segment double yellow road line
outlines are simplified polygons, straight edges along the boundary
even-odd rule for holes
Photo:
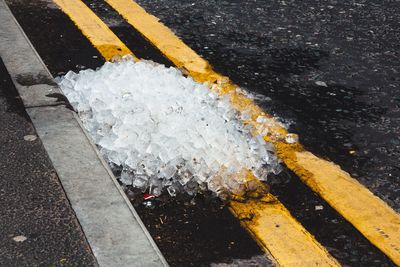
[[[374,195],[337,165],[322,159],[307,151],[299,144],[288,144],[284,142],[287,131],[282,125],[267,114],[251,100],[237,90],[238,86],[232,83],[229,78],[221,75],[213,70],[209,63],[187,46],[155,17],[149,14],[132,0],[104,0],[111,6],[173,63],[196,81],[202,83],[207,83],[210,89],[229,96],[234,107],[239,111],[245,111],[250,113],[251,119],[244,122],[254,126],[256,132],[263,135],[264,139],[273,143],[278,155],[291,170],[306,184],[323,198],[347,220],[357,228],[364,236],[397,264],[400,265],[400,216],[383,201]],[[286,266],[312,266],[316,265],[329,266],[338,266],[339,264],[315,239],[312,235],[305,230],[291,215],[287,210],[273,195],[269,194],[260,200],[250,200],[244,203],[232,201],[229,206],[233,212],[252,235],[262,248],[269,252],[279,265]],[[71,19],[107,61],[116,55],[133,54],[119,38],[83,3],[79,0],[53,0]]]

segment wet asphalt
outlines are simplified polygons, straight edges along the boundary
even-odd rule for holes
[[[395,75],[399,70],[396,38],[399,34],[396,17],[399,4],[391,2],[377,4],[324,2],[258,1],[209,1],[198,3],[191,1],[137,1],[150,12],[157,16],[195,50],[209,60],[218,71],[229,76],[237,83],[248,90],[262,94],[271,98],[259,104],[290,126],[291,131],[299,133],[301,141],[311,151],[334,161],[399,211],[399,110],[400,100],[395,93],[399,86],[399,78]],[[180,200],[159,202],[157,207],[150,211],[139,205],[137,209],[153,237],[172,266],[206,266],[215,262],[231,262],[235,253],[245,260],[262,254],[252,241],[245,238],[245,232],[233,222],[231,215],[214,203],[205,202],[200,198],[197,205],[191,205],[189,200]],[[392,262],[374,247],[336,212],[304,185],[290,171],[285,170],[281,175],[272,179],[272,190],[302,224],[345,266],[392,266]],[[44,0],[31,3],[21,0],[9,0],[10,7],[35,47],[54,76],[61,75],[67,71],[99,67],[103,62],[99,54],[76,29],[72,22],[49,1]],[[84,0],[139,57],[153,60],[168,65],[172,65],[102,1],[88,1]],[[201,229],[214,229],[203,243],[196,233]],[[200,253],[214,242],[225,248],[214,246],[212,253]],[[185,232],[184,236],[179,235],[173,225],[180,225]],[[233,230],[238,237],[221,238],[228,235]],[[164,225],[160,221],[166,215],[169,224]],[[375,34],[374,38],[367,33],[370,28]],[[324,206],[323,210],[314,210],[319,205]],[[249,249],[238,254],[243,247]],[[229,249],[229,242],[234,242]]]
[[[0,266],[98,266],[67,198],[54,169],[40,140],[37,136],[34,128],[14,87],[2,61],[0,60],[0,209]]]
[[[186,0],[137,0],[141,5],[160,19],[197,52],[207,59],[220,72],[228,76],[247,90],[268,96],[272,99],[263,103],[263,107],[290,125],[293,132],[299,133],[301,142],[311,151],[337,163],[354,177],[398,211],[400,211],[400,92],[400,2],[391,0],[379,1],[375,0],[345,1],[328,0],[324,1],[264,0],[241,1],[237,0],[223,1],[211,0],[198,2]]]

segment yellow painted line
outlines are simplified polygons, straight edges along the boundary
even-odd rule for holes
[[[293,218],[289,212],[275,197],[270,194],[265,195],[262,199],[254,200],[249,200],[245,202],[235,201],[231,201],[230,206],[231,211],[240,219],[242,224],[254,237],[263,249],[270,253],[277,263],[283,266],[340,266],[338,262],[317,242],[313,236],[309,233]],[[246,171],[248,184],[259,189],[252,192],[253,196],[263,193],[264,185],[258,181]],[[87,28],[85,35],[88,37],[96,38],[97,31],[91,32],[91,28]],[[71,15],[71,8],[69,0],[67,5],[64,1],[64,11],[68,11],[70,16],[75,18],[76,14]],[[93,17],[84,16],[88,18],[85,22],[90,24]],[[113,43],[120,42],[115,35]],[[115,56],[111,53],[107,55],[109,59]],[[94,46],[100,51],[99,46]],[[77,19],[73,21],[79,23]],[[82,28],[78,23],[78,28]],[[79,10],[73,10],[74,13]],[[54,0],[59,2],[61,0]]]
[[[230,210],[240,221],[242,225],[252,236],[264,251],[266,251],[279,266],[340,266],[336,259],[330,255],[328,251],[298,222],[275,196],[267,192],[267,188],[249,171],[245,170],[238,175],[246,178],[246,185],[248,189],[252,189],[248,195],[248,198],[238,197],[233,195],[229,203]]]
[[[105,23],[98,18],[81,0],[54,0],[55,3],[61,8],[64,13],[66,13],[88,39],[107,61],[116,56],[122,56],[133,53],[126,47],[124,43],[118,39],[116,35],[109,29]]]
[[[243,226],[248,230],[263,249],[268,251],[272,255],[279,266],[340,266],[338,262],[318,243],[312,235],[308,232],[294,219],[286,208],[271,194],[268,194],[260,199],[251,199],[243,203],[235,201],[231,201],[230,208],[234,215],[239,218]]]
[[[324,199],[376,246],[396,263],[400,266],[400,216],[384,202],[378,198],[339,167],[308,152],[299,144],[286,144],[284,140],[287,130],[267,114],[250,99],[238,91],[238,87],[227,78],[215,72],[207,61],[203,59],[185,44],[170,30],[132,0],[105,0],[110,5],[178,67],[199,82],[205,82],[209,84],[212,90],[229,95],[232,103],[238,111],[247,112],[252,118],[245,123],[253,125],[257,132],[262,134],[266,140],[274,144],[278,155],[292,171],[296,173],[301,179]]]

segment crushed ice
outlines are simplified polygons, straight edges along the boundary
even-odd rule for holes
[[[122,183],[146,190],[157,196],[165,190],[172,196],[183,190],[190,194],[194,194],[200,190],[210,190],[218,194],[222,192],[237,193],[243,189],[244,177],[243,170],[249,170],[261,180],[266,180],[270,172],[279,172],[280,166],[271,144],[265,142],[261,136],[251,136],[251,127],[240,122],[240,115],[232,107],[228,97],[221,97],[209,90],[206,85],[196,83],[190,78],[184,77],[179,70],[144,61],[134,62],[131,58],[113,63],[107,62],[97,70],[84,70],[77,73],[70,71],[63,77],[58,79],[59,85],[71,104],[78,113],[85,127],[105,158],[112,166],[123,169],[119,178]]]

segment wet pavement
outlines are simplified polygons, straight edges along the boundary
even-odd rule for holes
[[[98,266],[73,211],[65,194],[55,171],[30,120],[1,60],[0,61],[0,188],[0,266]]]
[[[219,199],[205,195],[199,195],[195,198],[185,195],[180,195],[175,198],[171,198],[167,193],[161,198],[157,199],[154,203],[154,207],[150,209],[144,205],[139,201],[132,199],[141,218],[165,257],[171,266],[209,266],[212,264],[227,264],[237,261],[251,260],[253,262],[247,266],[274,266],[271,261],[264,257],[260,248],[254,241],[250,235],[240,226],[240,222],[230,213],[227,207]]]
[[[400,82],[394,74],[399,70],[395,57],[397,53],[395,39],[370,39],[369,35],[362,35],[364,28],[374,26],[353,18],[357,15],[365,17],[370,16],[369,21],[375,21],[377,29],[384,26],[378,19],[384,13],[387,22],[394,30],[397,22],[392,18],[396,6],[381,9],[377,6],[359,3],[352,5],[333,3],[305,3],[254,1],[207,1],[200,5],[191,1],[153,1],[137,1],[160,18],[193,48],[211,62],[218,71],[231,77],[235,82],[249,90],[269,96],[271,100],[260,103],[269,111],[291,124],[292,131],[299,133],[301,141],[310,150],[324,157],[335,161],[395,208],[399,210],[399,145],[399,100],[394,93]],[[153,237],[172,266],[206,266],[214,263],[231,262],[238,258],[251,260],[262,254],[259,249],[228,211],[217,203],[198,200],[197,205],[191,205],[189,200],[176,199],[158,203],[152,211],[139,204],[137,209]],[[290,171],[285,170],[283,174],[275,178],[272,190],[302,224],[344,265],[392,266],[391,261],[374,247],[357,231],[329,206],[306,187]],[[69,19],[48,0],[26,4],[21,0],[10,0],[12,11],[54,76],[63,74],[69,70],[99,67],[103,62],[98,53],[80,33]],[[85,1],[138,56],[169,65],[167,61],[102,1]],[[179,225],[186,234],[177,236],[175,225]],[[205,229],[212,229],[206,239],[201,240]],[[347,28],[352,33],[351,40],[343,30]],[[388,37],[391,30],[385,25]],[[229,232],[235,232],[235,237],[229,236]]]
[[[210,0],[199,3],[187,0],[138,0],[140,4],[148,11],[158,17],[191,47],[209,61],[220,72],[228,76],[235,82],[248,90],[268,96],[272,100],[262,103],[263,107],[289,124],[292,131],[299,133],[301,142],[311,151],[338,164],[399,212],[400,210],[400,100],[398,93],[400,89],[400,43],[400,5],[398,1],[355,1],[342,2],[333,0],[327,1],[241,1],[237,0],[223,1]]]

